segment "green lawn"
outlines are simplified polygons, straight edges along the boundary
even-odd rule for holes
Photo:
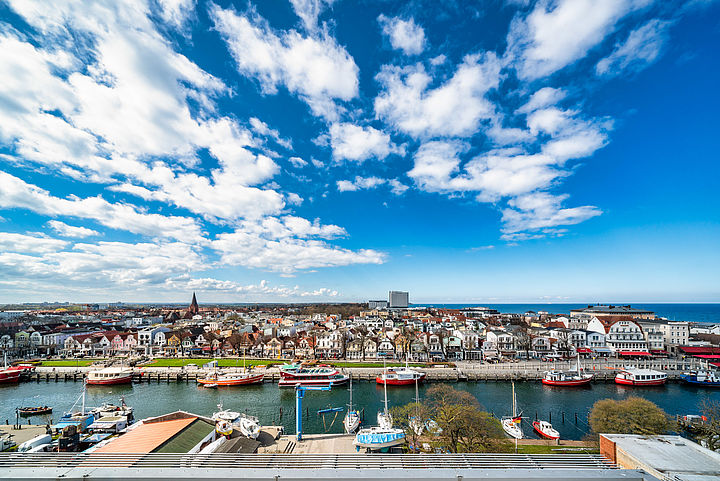
[[[354,367],[359,368],[381,368],[384,366],[382,362],[359,362],[337,361],[327,361],[326,363],[335,367],[340,368]],[[395,362],[393,363],[386,363],[387,367],[400,367],[405,366],[405,363],[399,363]],[[409,366],[414,367],[425,367],[425,364],[416,364],[410,363]],[[324,363],[324,361],[317,361],[321,363]]]
[[[212,361],[214,359],[204,358],[160,358],[143,365],[149,367],[178,367],[185,366],[189,364],[195,364],[199,367]],[[217,359],[219,367],[243,367],[243,362],[242,358],[222,358],[224,359]],[[259,365],[271,366],[279,363],[279,361],[255,359],[247,359],[244,364],[248,367]]]
[[[550,445],[518,445],[518,453],[521,454],[598,454],[599,450],[590,447],[586,449],[579,449],[574,446],[559,446],[552,444]],[[565,450],[566,447],[569,450]]]
[[[97,360],[93,359],[76,359],[78,360],[70,359],[66,359],[64,360],[48,360],[42,361],[40,365],[46,367],[84,367],[90,365]]]

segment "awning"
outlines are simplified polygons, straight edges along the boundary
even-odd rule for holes
[[[706,359],[716,359],[720,360],[720,355],[716,354],[710,354],[708,355],[694,355],[693,357],[697,358]]]
[[[592,348],[593,351],[597,353],[610,353],[613,351],[609,348],[603,347],[595,347],[597,348]]]
[[[591,353],[592,351],[592,349],[588,348],[577,348],[576,351],[578,353]]]
[[[618,351],[618,354],[622,356],[651,356],[651,353],[647,351]]]
[[[678,349],[688,354],[720,354],[720,347],[706,346],[679,346]]]

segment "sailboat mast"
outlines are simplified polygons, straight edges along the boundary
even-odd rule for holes
[[[386,360],[387,359],[383,358],[384,362],[384,384],[383,382],[384,390],[384,412],[387,417],[388,411],[387,388],[387,373]]]
[[[513,417],[515,417],[517,416],[516,407],[516,399],[514,381],[512,384],[512,401]]]
[[[352,373],[350,373],[350,399],[349,410],[351,413],[353,409],[352,390]]]

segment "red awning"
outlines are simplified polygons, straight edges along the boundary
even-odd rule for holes
[[[720,354],[720,347],[706,346],[680,346],[677,348],[688,354]]]
[[[622,356],[651,356],[651,353],[646,351],[618,351],[618,354]]]
[[[578,348],[576,349],[577,353],[591,353],[592,351],[592,349],[588,348]]]
[[[706,359],[720,359],[720,354],[709,354],[707,355],[701,354],[699,355],[694,355],[693,357],[697,358]]]

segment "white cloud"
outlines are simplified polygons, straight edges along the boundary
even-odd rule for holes
[[[182,27],[194,12],[196,0],[156,0],[160,7],[160,12],[161,16],[165,22],[172,24],[178,27]]]
[[[72,226],[60,221],[52,220],[46,223],[51,228],[57,232],[61,237],[81,238],[100,235],[97,231],[84,227]]]
[[[559,226],[574,225],[603,213],[595,206],[585,206],[570,208],[562,208],[563,201],[567,199],[567,195],[554,196],[543,192],[537,192],[518,197],[508,202],[509,208],[503,210],[503,231],[505,240],[522,240],[534,235],[539,231],[551,229],[547,233],[541,231],[540,235],[554,232],[552,228]]]
[[[532,11],[524,18],[517,17],[513,20],[508,37],[508,60],[514,65],[521,79],[535,79],[547,76],[587,55],[588,51],[600,43],[614,28],[617,22],[628,13],[649,4],[651,0],[561,0],[554,2],[544,0],[537,3]]]
[[[315,31],[317,28],[318,18],[325,8],[332,6],[335,0],[290,0],[290,1],[295,12],[301,20],[306,30],[311,31]]]
[[[296,168],[300,168],[304,167],[308,165],[308,162],[303,159],[302,158],[293,156],[293,157],[288,158],[288,161]]]
[[[536,110],[542,108],[554,105],[561,101],[567,96],[566,90],[549,87],[544,87],[535,92],[526,103],[517,110],[518,113],[528,113]]]
[[[370,158],[376,158],[382,160],[392,153],[403,155],[404,149],[393,144],[388,134],[369,126],[365,127],[348,123],[335,123],[330,128],[330,142],[333,152],[333,157],[337,160],[343,160],[343,159],[361,162]]]
[[[282,138],[277,130],[270,128],[266,123],[255,117],[251,117],[249,121],[253,130],[260,135],[271,138],[279,145],[289,150],[292,149],[292,141],[286,138]]]
[[[217,29],[223,36],[241,74],[258,80],[265,93],[274,94],[282,84],[291,93],[296,94],[308,104],[314,114],[333,120],[338,118],[338,108],[334,100],[350,100],[358,95],[358,67],[348,52],[326,33],[318,37],[304,37],[292,29],[279,37],[270,28],[266,21],[256,15],[251,18],[214,6],[211,10],[211,16]]]
[[[479,130],[481,121],[495,118],[495,107],[485,96],[488,91],[497,87],[500,77],[500,62],[492,52],[481,55],[467,55],[451,78],[436,88],[429,88],[432,80],[421,64],[403,68],[385,65],[376,77],[383,89],[376,98],[374,104],[376,115],[385,120],[395,128],[417,138],[424,138],[436,136],[451,136],[466,137],[474,135]]]
[[[382,27],[383,33],[388,37],[393,48],[401,50],[407,55],[416,55],[423,52],[425,41],[425,36],[423,28],[416,24],[412,18],[408,20],[404,20],[400,18],[389,18],[384,15],[379,15],[378,20]]]
[[[366,177],[356,176],[354,180],[340,180],[336,182],[337,187],[339,192],[349,192],[361,190],[369,190],[386,185],[390,187],[391,192],[395,195],[401,195],[407,191],[408,187],[396,179],[387,179],[376,177]]]
[[[363,249],[355,251],[330,245],[323,240],[345,235],[344,229],[333,225],[325,226],[296,217],[268,218],[258,222],[243,222],[235,232],[219,234],[211,247],[221,253],[221,262],[230,265],[239,265],[291,274],[298,270],[322,267],[331,267],[362,263],[381,264],[385,259],[385,254],[373,250]]]
[[[629,68],[638,71],[653,63],[659,56],[666,40],[667,30],[669,23],[655,19],[632,31],[624,42],[616,45],[612,53],[598,62],[595,69],[598,75],[617,75]]]
[[[25,253],[40,254],[57,251],[64,248],[68,243],[58,239],[14,233],[0,232],[0,253]]]
[[[47,216],[63,216],[93,220],[105,226],[151,237],[165,237],[199,242],[202,238],[198,224],[191,218],[175,216],[167,216],[139,212],[135,207],[127,204],[109,203],[101,197],[80,198],[72,196],[66,199],[53,196],[43,189],[4,172],[0,172],[0,183],[3,187],[0,191],[0,208],[22,208]]]

